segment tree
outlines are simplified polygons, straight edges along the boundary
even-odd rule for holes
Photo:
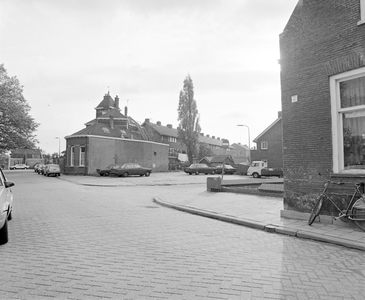
[[[188,158],[190,163],[193,163],[193,158],[197,150],[197,146],[199,135],[201,128],[199,122],[199,116],[197,108],[197,104],[194,98],[194,91],[193,82],[190,76],[191,75],[187,75],[183,83],[183,88],[180,92],[178,111],[178,119],[179,123],[178,130],[178,136],[181,140],[184,145],[186,145]]]
[[[199,160],[205,157],[215,156],[214,155],[214,154],[212,150],[206,145],[208,144],[202,143],[199,144],[199,149],[198,158]]]
[[[16,77],[9,77],[3,64],[0,65],[0,154],[10,150],[18,148],[34,148],[37,141],[33,134],[39,125],[34,120],[29,114],[30,110],[30,107],[22,94],[23,88]]]

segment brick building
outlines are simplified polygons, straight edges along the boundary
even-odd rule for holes
[[[64,168],[64,173],[75,174],[96,174],[96,168],[104,168],[111,164],[134,163],[138,163],[145,167],[149,167],[156,171],[168,171],[168,146],[162,143],[149,141],[148,133],[132,118],[128,114],[127,107],[124,111],[124,115],[120,112],[118,95],[114,99],[107,93],[96,109],[96,118],[86,123],[86,127],[71,135],[66,137],[66,160]]]
[[[278,113],[278,118],[257,137],[253,141],[257,144],[256,150],[251,150],[251,161],[265,161],[268,167],[273,168],[283,168],[283,155],[282,132],[282,119],[281,112]]]
[[[352,182],[365,180],[365,28],[365,0],[303,0],[298,2],[280,38],[280,53],[282,101],[284,188],[284,209],[288,211],[310,212],[315,197],[323,186],[324,180],[319,173],[324,177],[349,182],[348,186],[354,187]],[[330,215],[334,209],[327,205],[323,210]]]

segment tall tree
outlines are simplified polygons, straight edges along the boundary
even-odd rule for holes
[[[23,96],[23,89],[16,77],[9,77],[3,63],[0,66],[0,153],[3,153],[9,150],[20,148],[34,148],[37,141],[33,134],[39,125],[34,120],[29,114],[30,110],[30,107]]]
[[[201,129],[199,122],[199,117],[196,100],[194,98],[194,89],[193,82],[190,76],[191,75],[187,75],[183,83],[183,88],[180,92],[178,111],[178,118],[179,124],[178,131],[178,135],[184,145],[186,145],[188,158],[190,163],[193,163],[193,158],[196,153],[197,149],[198,140]]]

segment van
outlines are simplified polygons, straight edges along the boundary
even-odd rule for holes
[[[60,166],[57,164],[47,164],[44,169],[44,171],[43,175],[48,177],[52,175],[55,176],[60,176],[61,172],[60,170]]]

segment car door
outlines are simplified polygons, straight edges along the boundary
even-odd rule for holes
[[[130,175],[139,175],[140,169],[137,164],[131,164],[130,167]]]
[[[11,204],[12,198],[11,189],[5,187],[5,182],[6,180],[2,170],[0,168],[0,227],[1,229],[3,225],[7,216],[9,207]]]

